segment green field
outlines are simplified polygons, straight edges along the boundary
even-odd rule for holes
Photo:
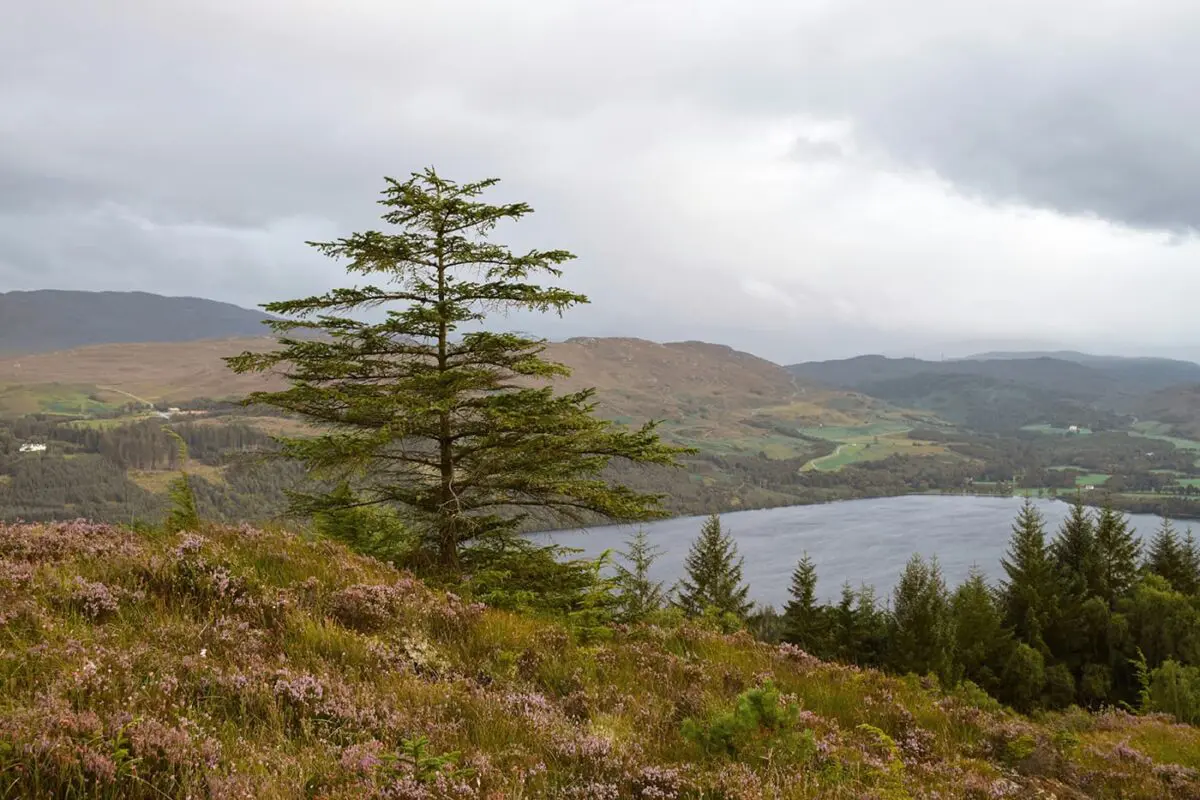
[[[1130,435],[1151,440],[1170,442],[1176,449],[1189,450],[1200,450],[1200,442],[1167,435],[1153,434],[1148,434],[1135,431],[1130,431]]]
[[[56,384],[40,384],[36,385],[12,385],[0,386],[0,414],[15,416],[37,413],[64,415],[85,415],[116,410],[121,407],[124,401],[91,385]]]
[[[1076,486],[1099,485],[1108,481],[1111,476],[1107,474],[1099,473],[1087,473],[1076,477]]]
[[[931,442],[910,439],[904,436],[911,428],[900,424],[889,422],[880,422],[867,425],[850,427],[834,426],[812,427],[800,429],[804,435],[839,443],[834,453],[812,460],[804,466],[804,470],[835,471],[848,465],[864,461],[880,460],[895,455],[932,455],[946,453],[945,447]]]
[[[903,424],[894,422],[878,422],[860,426],[824,426],[800,428],[799,432],[806,436],[838,442],[846,442],[857,441],[865,438],[893,434],[905,433],[912,428]]]

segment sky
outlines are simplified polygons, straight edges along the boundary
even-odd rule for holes
[[[376,201],[385,175],[402,178],[429,165],[458,182],[497,176],[496,201],[527,200],[537,212],[503,233],[514,247],[565,248],[577,254],[562,281],[592,301],[563,318],[522,318],[506,323],[551,338],[613,335],[721,342],[784,363],[868,352],[948,358],[990,348],[1076,347],[1087,351],[1200,357],[1200,91],[1200,4],[1190,0],[1009,0],[1002,4],[962,0],[473,0],[269,0],[178,3],[159,0],[0,0],[0,291],[45,288],[142,291],[208,297],[249,307],[347,284],[342,267],[303,244],[380,226]]]

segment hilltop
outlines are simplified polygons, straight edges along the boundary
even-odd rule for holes
[[[268,315],[227,303],[192,297],[169,297],[142,292],[93,292],[58,290],[0,292],[0,353],[19,354],[53,351],[95,344],[135,342],[175,342],[202,339],[262,335]]]
[[[83,798],[508,798],[1020,798],[1033,796],[1151,798],[1200,796],[1200,732],[1158,716],[1136,717],[1122,712],[1045,714],[1035,721],[1008,711],[973,690],[944,693],[932,682],[822,662],[789,645],[774,646],[685,622],[621,627],[598,639],[555,619],[502,611],[428,587],[411,576],[320,539],[244,526],[164,534],[79,522],[47,526],[0,526],[0,796]]]

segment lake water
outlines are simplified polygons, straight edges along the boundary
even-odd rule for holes
[[[1024,499],[993,497],[917,495],[727,513],[721,516],[723,527],[730,532],[744,561],[743,576],[754,600],[781,608],[787,602],[791,573],[805,550],[818,568],[818,594],[827,600],[835,600],[847,579],[856,589],[862,582],[876,586],[881,601],[888,597],[907,560],[916,551],[925,556],[938,555],[947,584],[952,588],[977,564],[993,582],[1004,574],[999,562],[1006,552],[1012,525]],[[650,542],[665,551],[655,563],[651,574],[670,585],[684,573],[684,559],[705,518],[687,517],[644,524]],[[608,526],[579,531],[559,531],[543,536],[561,545],[582,548],[586,555],[596,556],[605,549],[624,550],[624,541],[636,531],[636,526]],[[1071,509],[1065,501],[1037,500],[1037,506],[1046,518],[1048,540]],[[1148,538],[1160,523],[1158,516],[1129,515],[1138,535]]]

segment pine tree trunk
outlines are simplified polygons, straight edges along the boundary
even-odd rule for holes
[[[441,485],[440,490],[439,560],[444,568],[454,570],[458,568],[457,547],[457,533],[455,529],[455,518],[452,512],[454,500],[453,481],[454,477],[453,444],[450,411],[443,409],[440,414],[439,451]],[[446,300],[446,278],[443,241],[444,231],[439,227],[437,234],[436,253],[438,276],[438,313],[445,315],[443,305]],[[438,368],[444,377],[448,369],[448,327],[444,315],[439,326],[438,349]]]

